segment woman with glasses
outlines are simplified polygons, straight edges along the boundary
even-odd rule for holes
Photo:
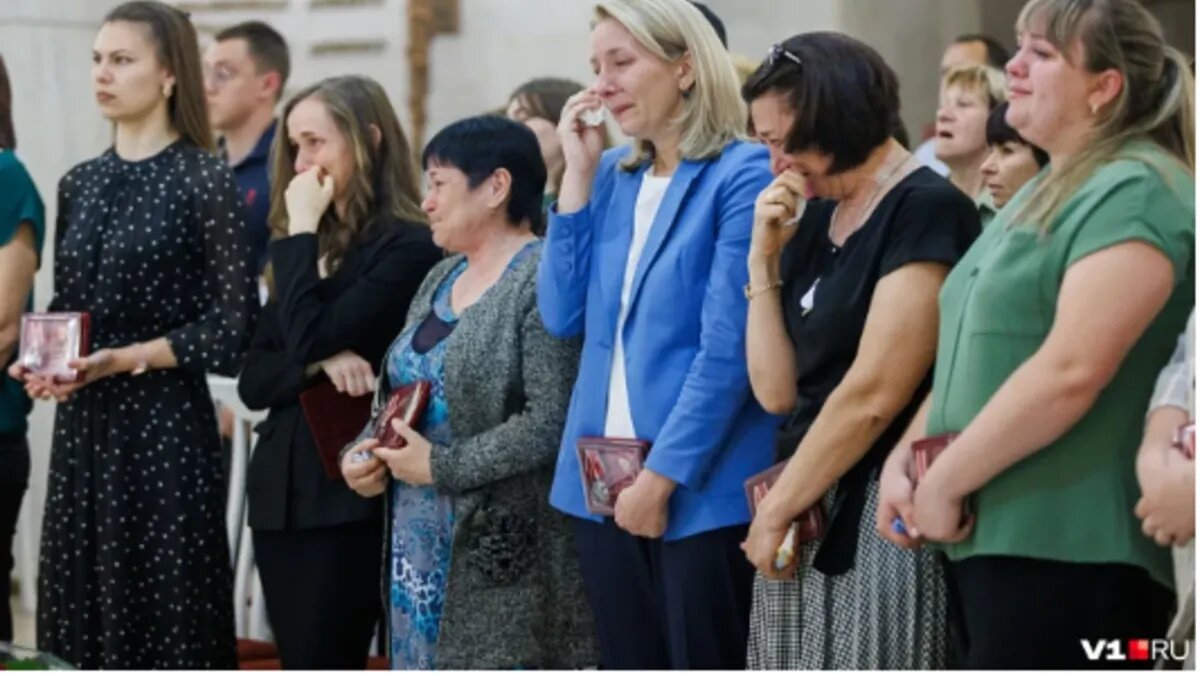
[[[898,549],[877,536],[870,523],[879,495],[878,470],[928,390],[937,333],[937,297],[944,277],[980,231],[979,218],[970,199],[918,161],[891,136],[899,117],[898,85],[894,72],[870,46],[836,32],[796,35],[777,47],[744,86],[755,134],[769,147],[775,181],[757,197],[749,259],[747,357],[753,394],[768,411],[787,416],[774,441],[776,460],[788,463],[758,508],[743,549],[757,569],[749,650],[751,667],[770,669],[928,669],[944,667],[947,638],[946,594],[941,564],[933,553]],[[813,507],[825,510],[825,535],[800,543],[790,563],[776,563],[793,521]]]
[[[546,329],[560,337],[584,336],[583,354],[560,450],[550,503],[571,516],[584,582],[595,619],[603,668],[744,668],[752,572],[739,548],[750,513],[741,487],[747,478],[769,466],[771,440],[777,420],[764,412],[750,394],[745,362],[746,268],[754,197],[770,180],[765,149],[743,141],[746,113],[734,68],[717,35],[699,10],[684,0],[605,0],[597,5],[591,40],[595,84],[568,100],[558,129],[567,163],[557,206],[553,207],[539,273],[538,302]],[[581,437],[638,438],[650,445],[643,471],[615,499],[615,518],[593,515],[585,506],[576,447]],[[587,119],[601,107],[635,144],[603,153],[603,133]]]

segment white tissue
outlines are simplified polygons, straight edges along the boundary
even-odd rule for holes
[[[580,114],[579,119],[585,126],[594,127],[601,126],[604,122],[604,111],[603,107],[597,107],[597,108],[584,111]]]

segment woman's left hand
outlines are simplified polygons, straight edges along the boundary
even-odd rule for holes
[[[79,373],[78,380],[71,382],[60,382],[50,378],[27,375],[25,388],[31,397],[46,400],[52,399],[58,402],[64,402],[80,389],[103,378],[126,371],[116,350],[110,349],[101,349],[87,356],[69,361],[68,365]]]
[[[324,174],[319,167],[314,166],[295,176],[290,182],[285,192],[285,200],[288,217],[288,234],[293,235],[316,232],[321,218],[333,200],[334,188],[332,177]]]
[[[406,440],[406,446],[398,449],[381,447],[375,447],[371,452],[377,457],[385,462],[392,476],[396,479],[414,486],[432,485],[431,455],[432,443],[399,419],[392,419],[393,428]]]
[[[768,503],[765,499],[760,505],[749,529],[746,540],[740,545],[751,564],[765,577],[772,580],[782,580],[794,578],[798,555],[792,554],[785,568],[777,569],[775,565],[779,550],[792,523],[772,516],[767,508],[762,507]]]
[[[914,534],[931,541],[954,543],[964,540],[972,533],[974,522],[974,516],[965,514],[963,498],[953,496],[941,478],[942,473],[932,468],[918,485],[913,498],[913,510],[916,528],[919,532]]]
[[[673,481],[648,469],[642,469],[632,484],[618,494],[615,506],[614,520],[620,528],[635,536],[650,538],[660,538],[666,531],[669,498],[676,485]]]

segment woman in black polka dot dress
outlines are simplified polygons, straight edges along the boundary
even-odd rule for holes
[[[69,171],[60,183],[56,230],[55,297],[50,310],[91,312],[92,355],[76,363],[83,376],[78,384],[58,384],[13,370],[34,397],[58,400],[42,539],[37,626],[39,647],[84,668],[234,668],[235,660],[231,567],[224,524],[221,457],[214,412],[205,381],[205,372],[236,373],[247,344],[257,306],[251,259],[233,176],[215,156],[205,111],[196,35],[185,14],[159,2],[130,2],[108,15],[94,43],[92,77],[101,112],[115,123],[115,147]]]

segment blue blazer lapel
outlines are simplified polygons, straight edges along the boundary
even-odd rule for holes
[[[676,169],[653,222],[644,250],[639,260],[630,293],[629,312],[635,304],[649,268],[664,244],[677,219],[681,206],[693,183],[707,163],[700,161],[683,161]]]
[[[599,275],[604,314],[611,329],[615,329],[620,308],[620,299],[632,236],[637,196],[646,169],[644,166],[635,171],[629,172],[619,169],[610,204],[606,212],[600,235]],[[605,336],[604,341],[610,340],[612,336]]]

